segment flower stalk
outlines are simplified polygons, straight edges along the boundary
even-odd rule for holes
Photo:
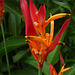
[[[42,69],[38,69],[38,75],[42,75]]]
[[[10,70],[8,57],[6,46],[5,38],[4,31],[2,23],[1,22],[1,27],[3,39],[4,47],[5,51],[6,59],[8,70],[9,75],[11,75]]]

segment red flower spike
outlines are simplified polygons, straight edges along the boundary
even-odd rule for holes
[[[64,64],[64,60],[62,56],[61,51],[59,49],[60,57],[60,61],[63,67]]]
[[[30,0],[29,5],[30,5],[30,9],[31,17],[33,22],[37,22],[38,20],[36,13],[38,13],[38,11],[34,4],[32,0]]]
[[[57,74],[57,73],[54,67],[49,63],[50,75],[64,75],[62,74],[67,71],[72,67],[64,68],[65,65],[62,66],[61,71]]]
[[[46,8],[45,5],[43,5],[44,13],[46,15]],[[47,17],[45,16],[45,17]]]
[[[57,75],[57,73],[54,67],[49,63],[50,75]]]
[[[46,50],[48,53],[52,51],[56,46],[57,44],[58,46],[58,43],[62,35],[65,30],[71,19],[69,19],[65,21],[61,29],[51,44]]]
[[[21,8],[22,11],[25,19],[26,29],[26,34],[27,36],[34,35],[32,36],[37,36],[36,30],[35,29],[32,23],[32,22],[29,11],[28,6],[27,0],[21,0],[20,4]]]
[[[5,6],[4,0],[0,0],[0,11],[4,9],[4,4]]]
[[[43,25],[45,21],[45,17],[46,11],[45,6],[43,6],[41,5],[38,12],[38,16],[39,22],[41,26]]]
[[[5,12],[3,9],[4,9],[4,4],[5,6],[4,0],[0,0],[0,25],[2,23],[3,15]]]
[[[39,69],[42,69],[43,64],[48,55],[48,53],[52,51],[56,46],[57,44],[58,46],[58,43],[62,35],[68,24],[71,19],[68,19],[63,25],[61,29],[55,38],[53,42],[49,40],[52,40],[53,37],[53,33],[52,35],[53,31],[54,25],[55,24],[53,23],[52,22],[53,20],[64,17],[68,15],[70,16],[72,14],[61,13],[63,14],[57,14],[51,17],[46,21],[45,20],[46,10],[45,5],[40,7],[39,11],[37,10],[33,2],[31,1],[33,0],[30,0],[29,5],[30,3],[30,14],[29,12],[27,0],[21,0],[21,8],[25,19],[26,29],[26,35],[28,35],[24,38],[28,38],[26,39],[31,41],[27,41],[30,43],[28,43],[30,47],[31,51],[32,54],[35,59],[36,61],[37,59]],[[45,28],[51,21],[51,24],[52,24],[53,24],[53,27],[52,25],[50,26],[52,26],[51,29],[52,30],[51,34],[47,33],[45,33]],[[40,35],[37,36],[37,33]],[[31,17],[30,15],[31,12]],[[31,19],[32,16],[32,21]],[[33,19],[33,24],[32,22]],[[33,27],[35,26],[35,28]],[[36,30],[37,32],[36,34]],[[51,35],[52,37],[50,37]],[[33,25],[34,23],[34,26]]]
[[[20,4],[21,8],[22,11],[25,19],[26,30],[26,34],[27,36],[34,35],[32,36],[37,36],[36,30],[35,29],[32,23],[32,22],[29,11],[28,6],[27,0],[21,0]],[[37,58],[35,54],[32,50],[32,46],[29,45],[30,49],[32,54],[35,59],[36,61],[37,59],[35,58]],[[34,41],[36,45],[37,43],[38,48],[39,46],[37,41],[36,43],[33,39],[33,43]]]

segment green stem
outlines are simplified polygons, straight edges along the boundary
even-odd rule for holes
[[[6,46],[5,39],[4,31],[3,26],[1,23],[1,27],[3,39],[5,51],[6,58],[7,64],[9,75],[11,75],[10,70],[8,57]]]
[[[38,75],[42,75],[42,69],[38,69]]]

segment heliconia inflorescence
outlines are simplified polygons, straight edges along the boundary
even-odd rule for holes
[[[65,21],[61,28],[59,32],[56,36],[54,40],[53,41],[54,27],[54,20],[64,17],[68,15],[71,16],[71,14],[61,13],[53,15],[51,14],[50,13],[50,17],[47,21],[46,18],[46,10],[45,5],[41,5],[38,11],[34,4],[32,0],[29,1],[29,7],[28,9],[28,6],[27,0],[21,0],[20,3],[21,9],[23,13],[25,20],[26,32],[26,36],[24,37],[28,39],[26,40],[28,43],[32,54],[35,59],[38,63],[39,69],[41,69],[45,60],[50,52],[54,50],[54,49],[57,45],[64,44],[64,43],[59,42],[60,39],[62,35],[65,30],[71,19],[71,18]],[[45,29],[50,22],[50,29],[51,27],[50,32],[51,33],[45,33]],[[29,8],[31,8],[30,9],[29,11]]]

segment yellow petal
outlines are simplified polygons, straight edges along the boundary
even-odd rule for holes
[[[59,14],[53,15],[53,16],[49,18],[46,22],[46,26],[53,20],[54,20],[64,17],[68,15],[71,16],[71,14],[61,13]]]

